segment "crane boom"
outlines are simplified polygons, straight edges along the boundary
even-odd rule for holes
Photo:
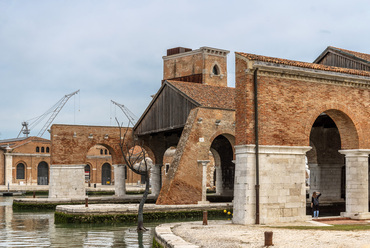
[[[61,99],[59,101],[56,107],[53,111],[51,115],[43,127],[39,132],[37,136],[40,137],[41,137],[50,126],[58,114],[67,102],[73,95],[78,94],[80,90],[78,90],[76,91],[66,95]]]
[[[111,101],[111,102],[119,107],[128,119],[129,120],[129,124],[130,126],[130,122],[133,126],[135,125],[137,121],[137,117],[126,107],[122,104],[120,104],[112,100]]]

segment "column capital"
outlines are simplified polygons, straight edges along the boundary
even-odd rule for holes
[[[126,166],[126,164],[113,164],[113,167],[117,167]]]
[[[307,154],[305,153],[313,148],[309,146],[288,146],[268,145],[259,145],[259,154],[283,154],[281,155],[288,154],[300,155]],[[235,146],[235,153],[238,154],[255,154],[255,145],[253,144],[250,144],[246,145],[239,145]]]
[[[370,149],[353,149],[349,150],[339,150],[338,152],[345,155],[347,157],[368,157],[370,153]]]
[[[197,160],[199,166],[200,165],[207,166],[208,163],[210,163],[210,160]]]

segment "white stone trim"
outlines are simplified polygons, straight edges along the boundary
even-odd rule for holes
[[[347,157],[361,157],[365,156],[363,157],[368,157],[370,153],[370,149],[354,149],[352,150],[339,150],[338,152],[345,155]]]
[[[267,145],[259,145],[259,154],[304,154],[308,151],[312,149],[312,147],[308,146],[287,146]],[[235,152],[236,154],[247,153],[255,154],[255,146],[254,144],[250,144],[248,145],[239,145],[235,146]]]
[[[225,57],[231,52],[227,50],[226,50],[208,47],[201,47],[201,48],[194,50],[186,52],[179,53],[162,57],[164,61],[165,60],[166,60],[183,57],[191,55],[202,54],[214,55],[215,56]]]
[[[36,157],[50,157],[50,153],[31,154],[25,153],[12,153],[8,154],[11,155],[15,157],[16,156],[21,156]]]

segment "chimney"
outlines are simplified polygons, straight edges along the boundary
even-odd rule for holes
[[[193,50],[189,48],[179,47],[175,47],[177,48],[172,48],[167,50],[167,56],[168,56],[181,53],[192,51]]]

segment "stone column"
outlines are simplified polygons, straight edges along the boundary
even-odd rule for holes
[[[223,193],[222,176],[222,170],[220,165],[216,166],[215,165],[216,175],[216,194],[218,195],[222,195]]]
[[[7,147],[7,152],[5,154],[5,185],[7,186],[9,185],[7,184],[12,185],[12,174],[13,160],[13,156],[11,152],[10,154],[10,148],[8,149]]]
[[[207,180],[207,164],[211,161],[207,160],[198,160],[198,165],[201,165],[202,167],[202,200],[197,203],[200,204],[209,204],[209,201],[206,200],[207,186],[206,188]]]
[[[162,164],[155,164],[151,169],[151,194],[155,196],[158,196],[160,192],[161,188],[161,172]]]
[[[85,165],[78,165],[50,165],[49,198],[54,198],[83,199],[86,197],[85,186],[85,173],[84,169]]]
[[[308,164],[308,165],[310,172],[310,185],[309,194],[311,197],[314,191],[318,191],[321,192],[322,190],[320,189],[321,177],[321,167],[316,164]]]
[[[306,215],[306,197],[305,174],[305,156],[310,147],[285,146],[265,146],[259,146],[259,204],[259,214],[260,224],[268,224],[282,222],[304,221],[308,219]],[[242,145],[240,146],[235,146],[236,157],[233,210],[234,209],[233,223],[238,224],[256,224],[256,163],[255,145]]]
[[[368,157],[370,153],[370,149],[358,149],[354,150],[339,150],[340,153],[345,155],[346,163],[346,212],[340,214],[343,216],[348,217],[355,219],[370,219],[369,207],[368,184]]]
[[[114,169],[115,187],[115,196],[122,197],[126,195],[125,178],[125,169],[126,165],[122,164],[115,164],[117,165],[113,165]]]

